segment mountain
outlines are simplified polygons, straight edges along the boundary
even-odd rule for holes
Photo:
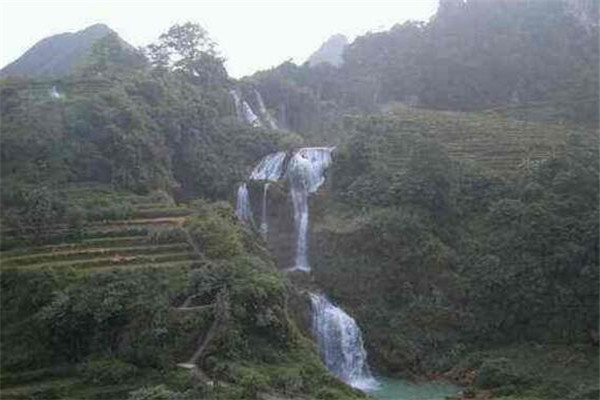
[[[96,24],[74,33],[62,33],[42,39],[16,60],[9,64],[0,71],[0,77],[25,77],[32,78],[64,76],[74,72],[77,67],[83,64],[94,44],[110,35],[119,36],[105,24]],[[133,49],[131,45],[119,38],[120,43],[125,47]]]
[[[324,64],[314,67],[333,46],[331,39],[303,65],[297,67],[289,63],[254,75],[267,108],[275,109],[284,103],[287,116],[303,122],[298,108],[314,113],[332,109],[333,105],[347,110],[358,109],[372,112],[384,105],[396,102],[431,109],[458,111],[478,111],[488,109],[530,107],[529,117],[546,121],[566,120],[593,125],[598,122],[598,47],[597,2],[581,0],[528,1],[444,0],[429,22],[405,22],[382,32],[372,32],[358,37],[343,49],[343,63],[337,68],[329,68]],[[299,123],[288,123],[292,130],[298,130]],[[320,131],[323,127],[316,125],[313,130]]]
[[[344,51],[348,44],[348,40],[347,37],[341,34],[337,34],[332,36],[325,42],[321,46],[321,47],[310,56],[307,61],[311,67],[324,63],[328,63],[335,66],[340,66],[343,62],[342,56]]]

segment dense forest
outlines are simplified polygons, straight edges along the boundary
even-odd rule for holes
[[[229,77],[217,45],[200,25],[191,22],[172,26],[152,44],[136,50],[108,28],[94,26],[87,32],[46,39],[0,73],[0,244],[1,326],[0,389],[5,399],[48,399],[69,398],[151,400],[218,399],[345,399],[377,397],[378,393],[363,393],[331,370],[315,336],[309,293],[321,291],[353,316],[361,330],[372,375],[416,382],[443,380],[458,385],[453,398],[556,399],[597,399],[599,394],[598,337],[599,305],[598,4],[587,0],[444,0],[430,22],[405,22],[386,31],[362,35],[350,43],[337,36],[334,41],[343,54],[329,62],[325,51],[300,66],[290,61],[239,80]],[[288,179],[248,178],[262,157],[281,151],[283,168],[291,168],[300,147],[332,151],[323,186],[306,200],[311,213],[307,248],[312,272],[288,272],[296,204],[293,176]],[[269,222],[269,235],[235,213],[236,187],[247,180],[251,212]],[[73,56],[42,63],[50,42],[57,53],[63,45]]]

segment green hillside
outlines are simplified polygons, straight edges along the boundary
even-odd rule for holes
[[[375,378],[403,400],[406,388],[439,384],[460,399],[581,400],[598,399],[598,337],[600,270],[597,4],[586,0],[443,0],[429,22],[408,22],[338,44],[333,62],[286,63],[238,80],[229,77],[223,56],[205,29],[196,23],[176,24],[139,52],[132,49],[104,25],[45,39],[0,73],[0,398],[19,400],[73,399],[182,400],[346,400],[376,397]]]
[[[70,204],[99,211],[102,204],[111,204],[124,211],[119,215],[106,209],[78,227],[51,226],[33,241],[17,232],[3,231],[3,250],[0,254],[0,274],[2,285],[2,375],[0,382],[3,398],[18,399],[45,398],[83,398],[92,399],[203,396],[213,399],[252,398],[271,395],[308,395],[312,398],[362,398],[360,393],[352,390],[330,376],[321,364],[312,344],[300,334],[285,308],[287,293],[285,278],[278,273],[262,244],[236,221],[228,205],[199,203],[189,207],[177,206],[164,194],[142,196],[101,187],[68,189]]]

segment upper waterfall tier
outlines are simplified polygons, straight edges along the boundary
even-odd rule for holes
[[[236,116],[238,121],[257,127],[266,127],[272,129],[279,129],[276,121],[266,107],[263,99],[259,91],[255,89],[251,91],[236,89],[231,89],[230,94],[234,104]]]
[[[250,176],[250,180],[258,180],[277,181],[281,179],[283,172],[283,167],[286,156],[286,153],[281,151],[281,152],[272,153],[265,156],[253,170]]]
[[[333,147],[308,147],[298,149],[290,153],[282,152],[282,151],[269,154],[261,159],[250,175],[249,180],[273,182],[286,178],[290,183],[290,194],[293,207],[294,225],[296,233],[296,251],[294,263],[289,269],[310,272],[310,265],[308,256],[309,210],[309,195],[316,192],[321,186],[325,180],[325,173],[332,161]],[[250,221],[251,217],[246,216],[252,211],[244,212],[245,208],[251,209],[246,186],[243,185],[239,187],[237,209],[241,220]],[[265,237],[268,231],[267,199],[268,187],[264,186],[261,212],[262,218],[260,228]],[[248,202],[247,206],[240,202]]]
[[[288,170],[288,174],[293,186],[302,187],[310,193],[315,193],[325,180],[325,171],[332,162],[331,154],[334,149],[331,147],[315,147],[311,148],[302,148],[295,152],[289,163]]]

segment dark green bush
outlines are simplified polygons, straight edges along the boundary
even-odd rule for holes
[[[164,385],[155,385],[157,386],[146,387],[130,392],[128,400],[187,400],[187,397],[183,393],[177,392],[170,390]]]
[[[216,204],[218,205],[203,207],[201,215],[189,217],[184,224],[184,228],[188,230],[191,236],[197,245],[209,258],[222,259],[229,259],[241,254],[243,250],[243,244],[241,238],[241,227],[235,222],[233,211],[230,207],[220,204]]]
[[[524,378],[514,371],[510,360],[503,358],[485,360],[478,370],[476,382],[475,383],[477,387],[484,389],[497,388],[505,386],[514,386],[524,384]]]
[[[138,373],[138,368],[134,365],[127,363],[115,358],[105,358],[103,359],[93,359],[79,365],[77,369],[78,374],[84,382],[97,385],[115,385],[130,381],[136,377]]]

